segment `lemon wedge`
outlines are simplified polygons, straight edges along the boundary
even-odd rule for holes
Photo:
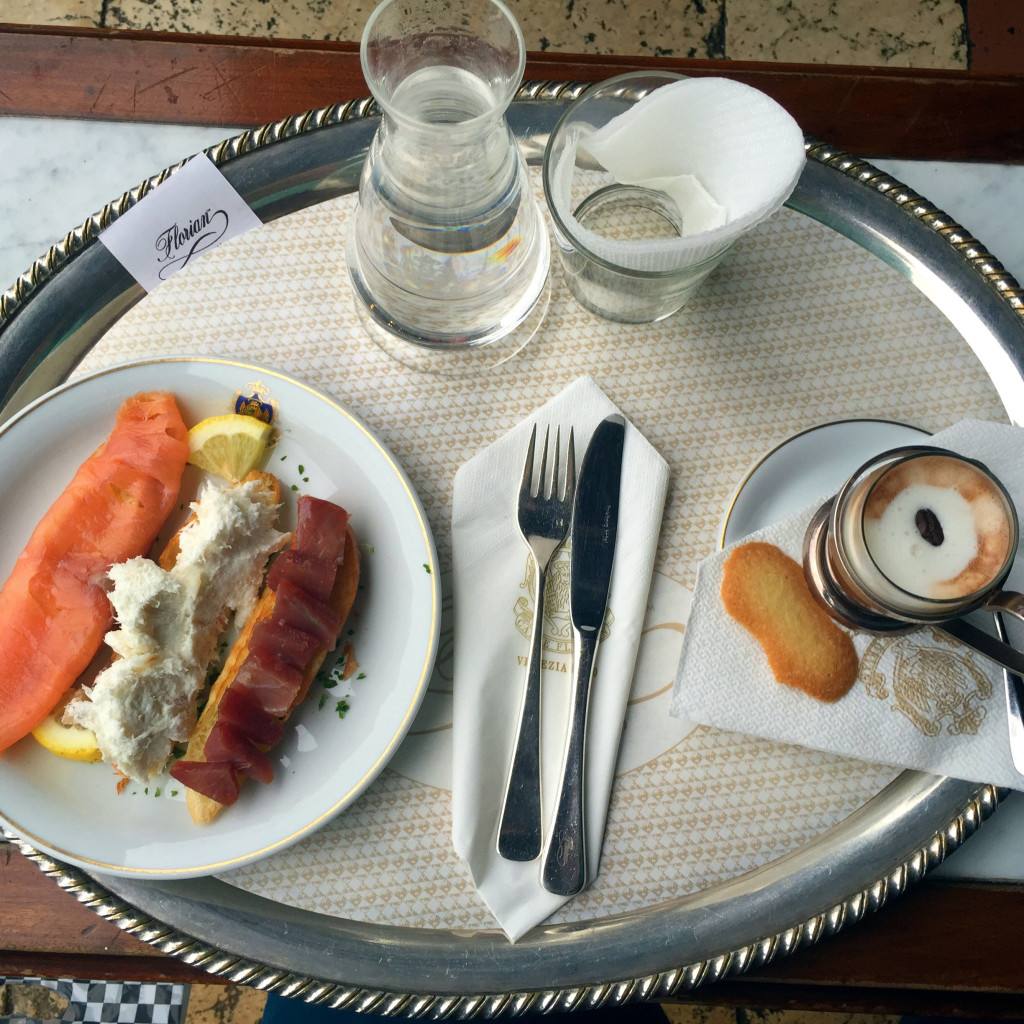
[[[33,730],[32,735],[40,744],[53,753],[63,758],[83,762],[99,762],[102,758],[94,733],[90,730],[77,725],[65,725],[61,720],[71,693],[67,698],[63,699],[45,720]]]
[[[270,425],[252,416],[239,414],[228,414],[206,418],[188,430],[188,440],[190,447],[188,462],[232,482],[240,481],[257,466],[264,452],[272,430]]]

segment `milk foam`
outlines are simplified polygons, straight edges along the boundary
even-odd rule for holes
[[[879,518],[866,518],[864,524],[864,534],[869,553],[880,570],[897,586],[919,596],[937,598],[943,596],[936,585],[953,579],[965,571],[978,553],[978,539],[974,515],[970,503],[955,489],[913,483],[895,496]],[[944,540],[937,547],[923,537],[916,523],[917,512],[923,509],[931,509],[941,526]]]
[[[967,597],[991,587],[1005,569],[1012,542],[1011,514],[996,483],[975,465],[951,455],[943,454],[908,459],[892,467],[876,480],[863,506],[863,540],[870,558],[885,577],[903,591],[926,600],[954,600]]]

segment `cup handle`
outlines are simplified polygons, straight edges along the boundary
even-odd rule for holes
[[[1024,623],[1024,595],[1011,591],[998,591],[987,600],[984,606],[985,610],[995,613],[1005,613],[1013,616]]]
[[[1024,775],[1024,670],[1024,655],[1008,643],[1003,614],[1010,614],[1024,623],[1024,595],[1010,591],[1000,591],[989,597],[983,608],[993,614],[999,639],[962,619],[958,619],[939,624],[937,628],[956,638],[970,647],[1001,665],[1004,678],[1011,759],[1017,772]]]
[[[962,643],[999,664],[1003,669],[1024,678],[1024,654],[1011,645],[961,618],[934,624],[936,628],[957,639]],[[1000,591],[989,597],[982,609],[996,614],[1003,613],[1008,614],[1024,622],[1024,595],[1010,591]]]

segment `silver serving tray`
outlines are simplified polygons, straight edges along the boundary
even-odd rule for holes
[[[758,870],[692,895],[601,920],[539,927],[513,946],[496,931],[429,930],[354,922],[295,909],[242,891],[214,878],[159,883],[88,874],[42,855],[11,835],[11,841],[81,902],[158,949],[221,977],[326,1005],[393,1015],[470,1017],[585,1008],[668,997],[769,962],[836,932],[899,895],[972,835],[1005,795],[994,788],[908,771],[817,840]],[[988,370],[1012,420],[1024,423],[1024,291],[969,234],[925,200],[871,165],[810,141],[807,167],[788,205],[860,244],[903,274],[949,318]],[[55,246],[0,297],[0,421],[61,382],[110,326],[144,295],[142,290],[96,240],[98,233],[175,169],[169,168],[107,206]],[[377,111],[369,100],[314,111],[231,139],[206,151],[265,222],[356,189],[365,151],[377,127]],[[566,83],[525,84],[508,114],[526,158],[539,162],[547,136],[565,107],[586,86]]]

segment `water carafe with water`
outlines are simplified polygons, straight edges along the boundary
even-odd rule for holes
[[[547,233],[514,137],[504,115],[522,78],[526,58],[522,35],[512,16],[499,0],[385,0],[369,18],[361,44],[362,71],[384,116],[365,161],[347,248],[348,267],[360,312],[372,335],[435,352],[489,347],[521,330],[545,295],[550,252]]]

